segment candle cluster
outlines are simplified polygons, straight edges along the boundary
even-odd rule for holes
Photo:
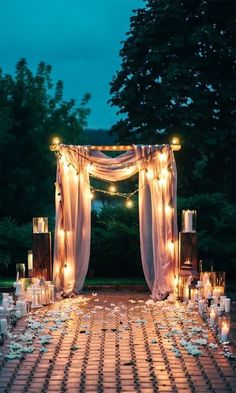
[[[222,277],[224,277],[224,272],[215,272],[207,272],[201,273],[200,280],[195,284],[193,284],[193,277],[190,276],[184,281],[179,280],[179,284],[181,284],[182,288],[179,287],[180,292],[182,293],[183,301],[188,303],[188,309],[191,310],[197,308],[199,313],[207,315],[210,327],[218,329],[219,333],[219,337],[222,342],[228,341],[228,336],[230,328],[230,320],[229,315],[230,311],[231,299],[224,295],[225,291],[225,283]]]
[[[17,322],[17,320],[26,315],[31,309],[40,307],[54,303],[54,286],[50,281],[46,281],[43,279],[32,279],[32,283],[29,284],[27,288],[26,287],[27,280],[22,279],[14,283],[15,291],[14,296],[7,293],[2,293],[2,302],[0,306],[0,343],[4,343],[4,337],[7,333],[8,329],[10,325],[15,326]]]

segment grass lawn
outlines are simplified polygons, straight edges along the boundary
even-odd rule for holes
[[[145,282],[144,278],[107,278],[103,277],[105,278],[86,278],[85,283],[85,285],[140,285],[145,284]],[[12,287],[15,280],[15,278],[0,278],[0,287]]]

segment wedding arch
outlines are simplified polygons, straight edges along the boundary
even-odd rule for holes
[[[114,182],[127,179],[138,171],[139,177],[139,209],[140,243],[142,264],[145,278],[154,298],[158,298],[162,294],[173,290],[175,273],[177,268],[177,230],[176,207],[176,194],[177,176],[175,160],[171,145],[135,145],[128,147],[124,153],[112,158],[100,150],[95,150],[89,146],[79,146],[59,144],[56,149],[57,157],[57,173],[55,197],[56,201],[56,218],[54,252],[54,265],[53,274],[56,287],[67,292],[74,290],[78,292],[82,289],[88,268],[90,255],[91,219],[90,175],[103,180]]]

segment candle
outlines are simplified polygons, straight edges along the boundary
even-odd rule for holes
[[[220,306],[218,306],[217,309],[217,315],[220,316],[222,315],[222,310]]]
[[[209,281],[205,284],[204,289],[204,296],[208,299],[212,297],[212,286],[210,282]]]
[[[19,271],[17,271],[16,280],[17,283],[19,280]]]
[[[16,282],[15,281],[14,286],[16,289],[15,294],[16,296],[20,296],[22,293],[22,284],[20,282]]]
[[[191,292],[191,300],[193,301],[197,301],[198,297],[198,290],[196,289],[192,289]]]
[[[191,310],[193,309],[194,305],[195,304],[191,301],[189,301],[188,305],[188,309]]]
[[[221,300],[220,303],[220,307],[222,312],[226,311],[225,310],[225,304],[223,300]]]
[[[44,231],[44,221],[42,217],[41,216],[38,220],[38,233],[43,233]]]
[[[33,257],[32,250],[28,250],[28,260],[27,258],[28,264],[28,272],[29,276],[31,276],[33,268]]]
[[[215,297],[220,298],[220,296],[224,294],[224,287],[222,286],[216,286],[213,291],[213,296],[217,296]]]
[[[229,325],[225,320],[222,324],[221,333],[221,340],[222,342],[226,342],[228,339],[229,329],[230,329]]]
[[[21,316],[21,311],[20,310],[16,310],[16,313],[15,314],[17,319],[20,319],[22,315]]]
[[[193,224],[192,225],[193,221],[193,215],[192,211],[188,210],[184,212],[184,232],[192,232]]]
[[[228,313],[230,312],[230,307],[231,299],[229,298],[225,298],[224,300],[225,312]]]
[[[4,309],[8,308],[9,306],[9,304],[8,299],[3,299],[2,301],[2,305]]]
[[[198,305],[198,309],[199,313],[201,313],[205,311],[205,301],[203,300],[199,300]]]
[[[210,315],[210,326],[213,327],[215,325],[216,313],[214,308],[211,308]]]
[[[2,334],[6,334],[7,332],[7,319],[3,318],[4,319],[0,319],[0,333]]]
[[[21,301],[21,306],[20,310],[22,315],[23,316],[27,314],[27,305],[25,301]]]

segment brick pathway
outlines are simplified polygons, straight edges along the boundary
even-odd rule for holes
[[[202,321],[197,312],[187,311],[183,303],[174,305],[167,302],[161,302],[154,305],[145,303],[149,298],[148,294],[114,292],[116,293],[100,293],[96,296],[87,295],[58,302],[52,307],[40,309],[31,318],[19,321],[13,332],[17,337],[8,338],[5,344],[0,349],[3,355],[0,359],[0,392],[28,392],[32,393],[47,392],[104,392],[108,393],[119,392],[139,393],[172,392],[236,392],[236,362],[228,359],[224,354],[225,348],[220,345],[213,331]],[[20,358],[9,360],[5,358],[9,352],[13,354],[18,353]],[[196,349],[196,345],[201,352],[200,357],[187,353]],[[22,355],[22,348],[33,352]],[[14,342],[21,343],[21,349],[19,350]],[[16,346],[10,352],[9,345]],[[212,344],[218,345],[218,348],[211,348]],[[191,339],[192,345],[187,344]]]

